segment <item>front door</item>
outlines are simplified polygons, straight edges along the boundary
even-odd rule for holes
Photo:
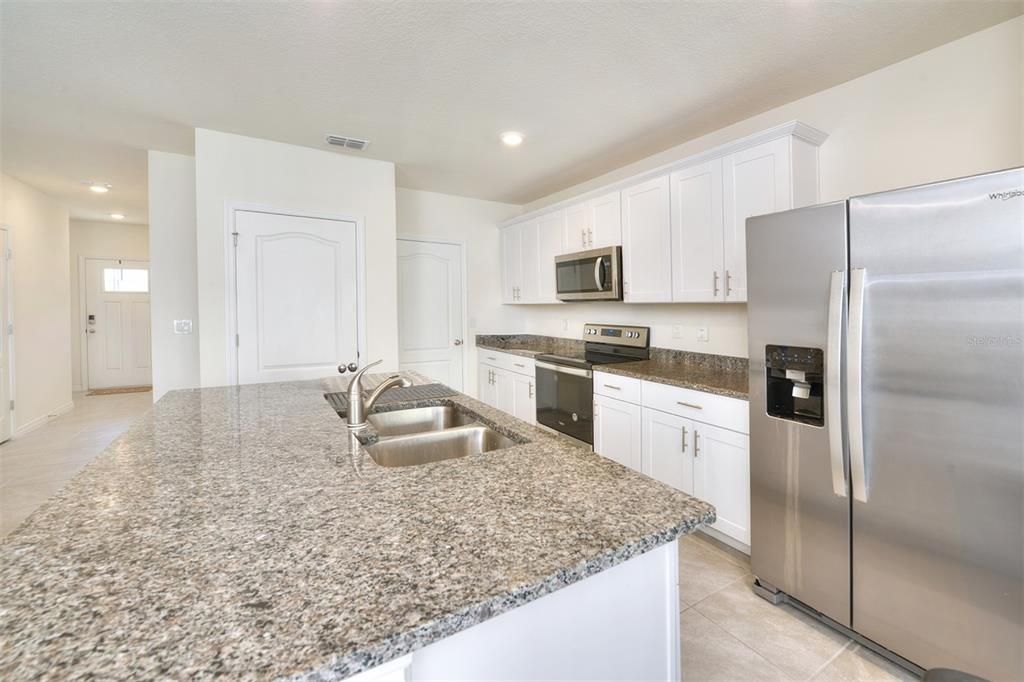
[[[335,374],[340,363],[358,362],[357,249],[355,222],[238,210],[235,215],[236,242],[235,248],[238,384],[245,384],[322,378]]]
[[[88,383],[90,389],[151,385],[151,343],[149,277],[149,265],[146,260],[86,259],[86,308],[85,331],[87,339]]]
[[[401,369],[417,371],[457,390],[463,390],[463,360],[464,346],[463,331],[462,246],[455,244],[401,239],[398,243],[399,359]]]

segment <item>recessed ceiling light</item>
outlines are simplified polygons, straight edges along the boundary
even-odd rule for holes
[[[106,193],[113,187],[109,184],[90,181],[83,181],[82,184],[87,185],[92,192],[100,194]]]
[[[507,146],[513,147],[518,146],[523,142],[524,138],[522,133],[515,131],[507,131],[500,134],[501,141]]]
[[[110,217],[115,220],[123,220],[125,217],[125,215],[120,213],[112,213],[111,212]]]

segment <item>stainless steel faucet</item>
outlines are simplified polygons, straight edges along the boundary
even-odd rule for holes
[[[390,376],[378,385],[364,401],[362,395],[361,379],[363,374],[373,366],[380,364],[383,360],[379,360],[364,366],[354,374],[350,382],[347,393],[348,399],[348,413],[347,424],[350,429],[366,427],[366,415],[384,392],[396,386],[408,387],[412,384],[409,380],[398,375]],[[338,370],[342,372],[342,364]]]

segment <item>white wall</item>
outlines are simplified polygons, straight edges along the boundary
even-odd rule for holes
[[[735,124],[525,206],[530,211],[793,119],[823,130],[830,136],[820,150],[820,201],[825,202],[860,194],[1016,166],[1024,161],[1024,23],[1024,16],[966,37],[888,67]],[[662,305],[586,304],[528,307],[526,332],[580,338],[583,324],[590,321],[652,325],[652,345],[731,355],[746,355],[746,305],[737,304],[682,304]],[[696,342],[696,327],[709,326],[709,343]],[[682,339],[673,338],[672,327],[681,326]]]
[[[524,323],[523,310],[501,305],[501,288],[498,223],[519,213],[521,208],[514,205],[409,189],[399,188],[396,195],[398,236],[428,237],[460,242],[465,250],[467,294],[467,364],[463,391],[475,396],[477,383],[476,373],[477,363],[474,336],[480,333],[515,333],[521,331]]]
[[[10,231],[13,324],[14,380],[14,434],[18,435],[44,422],[48,416],[66,411],[72,407],[71,345],[68,329],[70,316],[69,247],[69,218],[67,209],[54,199],[6,174],[2,179],[2,221]]]
[[[148,163],[150,239],[151,255],[151,310],[154,401],[170,390],[199,386],[199,319],[197,281],[196,188],[195,159],[190,156],[150,151]],[[174,333],[174,320],[192,320],[193,332],[189,335]]]
[[[358,218],[364,222],[367,302],[366,330],[369,360],[384,359],[384,367],[395,368],[398,364],[397,341],[396,226],[394,164],[386,162],[201,129],[196,129],[196,198],[199,312],[202,322],[199,336],[201,385],[221,385],[228,382],[225,280],[225,205],[237,201],[273,208]]]
[[[137,260],[149,260],[149,239],[147,225],[85,221],[71,219],[69,227],[71,307],[70,323],[72,374],[72,389],[77,392],[88,386],[87,367],[83,366],[82,347],[85,331],[81,308],[80,267],[82,258],[113,258]]]

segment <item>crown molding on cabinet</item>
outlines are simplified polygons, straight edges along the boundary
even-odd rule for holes
[[[607,193],[623,189],[639,183],[655,179],[660,176],[717,158],[723,157],[740,150],[783,137],[792,136],[803,140],[817,147],[821,145],[828,137],[827,133],[796,120],[793,120],[732,141],[609,184],[508,219],[499,225],[505,227],[540,217],[549,213]]]

